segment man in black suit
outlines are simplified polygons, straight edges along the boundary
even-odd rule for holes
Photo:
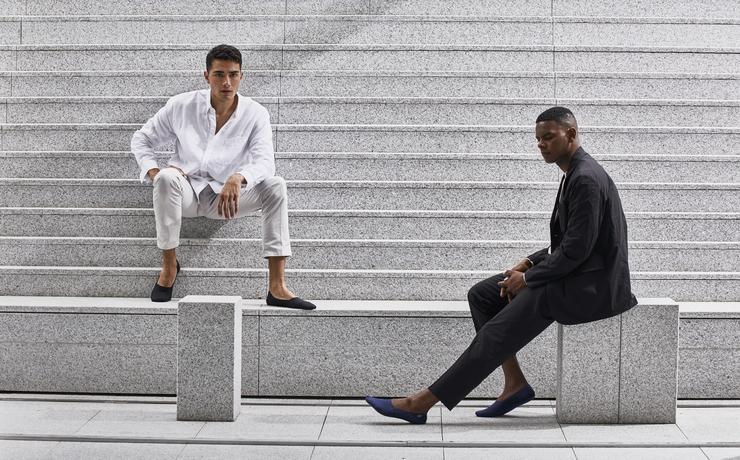
[[[498,367],[502,366],[505,378],[504,392],[489,408],[476,412],[479,417],[494,417],[502,415],[532,399],[535,393],[527,382],[516,360],[516,353],[555,321],[564,324],[578,324],[606,318],[625,312],[638,303],[631,291],[627,252],[627,226],[620,199],[614,183],[601,166],[581,148],[576,120],[572,112],[565,107],[552,107],[539,115],[536,121],[536,136],[541,154],[547,163],[556,163],[563,173],[550,223],[551,246],[529,256],[504,273],[479,282],[467,293],[476,333],[474,340],[453,365],[430,387],[409,397],[394,399],[367,398],[367,402],[383,415],[402,419],[417,424],[426,422],[426,412],[440,400],[449,410],[454,407]]]

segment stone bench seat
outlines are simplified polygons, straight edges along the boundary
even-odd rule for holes
[[[310,313],[265,307],[264,300],[244,300],[242,304],[242,396],[305,397],[360,397],[370,393],[388,397],[417,390],[435,380],[471,342],[474,332],[466,302],[438,302],[317,300],[319,309]],[[177,301],[160,305],[138,298],[17,297],[0,297],[0,386],[0,391],[174,395],[177,381]],[[678,380],[678,398],[740,398],[740,303],[693,303],[680,305]],[[520,352],[520,362],[539,399],[557,397],[557,325],[553,325]],[[489,400],[500,394],[502,377],[499,369],[469,397]],[[639,299],[644,303],[653,299]]]
[[[670,299],[641,299],[637,306],[621,315],[581,325],[558,325],[557,420],[562,423],[676,423],[677,372],[679,339],[679,305]]]

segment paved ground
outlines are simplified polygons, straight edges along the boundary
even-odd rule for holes
[[[308,400],[244,399],[240,417],[233,423],[177,422],[175,398],[43,395],[0,394],[0,459],[198,459],[202,458],[295,459],[422,459],[467,460],[501,458],[508,459],[740,459],[740,401],[680,401],[676,425],[561,425],[556,421],[553,401],[536,401],[500,419],[478,419],[472,412],[486,403],[481,401],[467,401],[450,413],[442,407],[433,408],[427,425],[413,426],[381,417],[359,400]]]

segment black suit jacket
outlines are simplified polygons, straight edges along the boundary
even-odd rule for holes
[[[580,147],[573,157],[550,223],[551,246],[528,256],[535,265],[526,272],[526,283],[531,288],[545,287],[547,291],[547,314],[562,324],[578,324],[606,318],[625,312],[638,303],[631,291],[628,257],[626,220],[615,184],[601,166]]]

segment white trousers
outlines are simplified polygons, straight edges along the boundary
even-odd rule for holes
[[[178,247],[181,227],[182,217],[204,217],[214,219],[225,219],[218,215],[219,196],[208,185],[197,198],[189,181],[176,168],[164,168],[153,179],[153,204],[155,216],[158,248],[165,250]],[[288,220],[287,189],[284,178],[275,176],[265,180],[256,186],[241,194],[238,205],[237,218],[261,209],[262,221],[263,257],[291,256]]]

